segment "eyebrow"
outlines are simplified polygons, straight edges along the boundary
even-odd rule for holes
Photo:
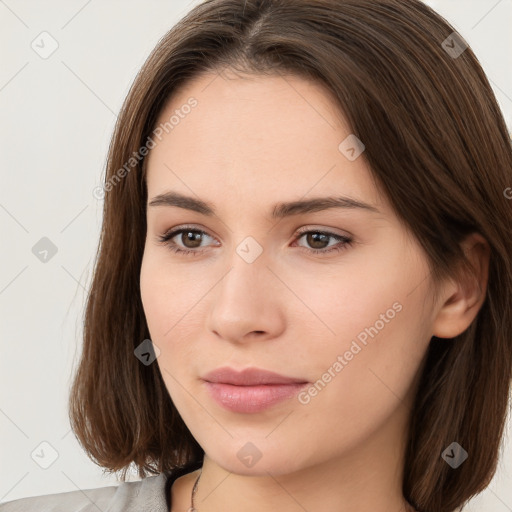
[[[376,213],[381,213],[376,207],[358,200],[345,196],[331,197],[319,197],[306,200],[299,200],[295,201],[278,203],[273,206],[271,215],[271,219],[280,219],[295,215],[310,213],[336,208],[353,209],[361,209]],[[207,216],[215,216],[216,212],[215,207],[210,203],[173,191],[160,194],[152,198],[147,206],[172,206],[194,211]]]

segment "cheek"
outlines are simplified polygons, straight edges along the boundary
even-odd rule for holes
[[[357,337],[363,343],[376,337],[380,339],[391,335],[390,325],[399,324],[405,310],[412,316],[421,313],[421,309],[416,305],[414,300],[421,291],[416,294],[410,294],[414,277],[422,274],[422,269],[408,263],[407,255],[393,247],[380,247],[378,256],[371,259],[358,255],[347,257],[339,267],[326,271],[316,269],[287,276],[287,282],[293,283],[293,291],[303,302],[294,300],[290,315],[295,314],[291,327],[300,325],[308,330],[307,339],[313,338],[317,340],[306,345],[315,351],[320,347],[332,347],[337,351],[349,350],[351,341]],[[399,266],[396,261],[404,261]]]
[[[146,252],[142,261],[140,280],[141,298],[151,340],[159,348],[159,354],[156,360],[168,393],[180,411],[186,404],[186,398],[180,391],[179,383],[184,381],[183,368],[189,365],[178,364],[189,358],[185,351],[186,344],[178,343],[174,340],[183,339],[181,329],[184,324],[179,320],[185,315],[188,308],[185,300],[176,300],[182,298],[182,290],[167,273],[161,270],[165,267],[153,258],[151,254]]]
[[[180,328],[182,328],[190,317],[184,318],[192,307],[197,294],[194,290],[193,280],[181,273],[179,267],[169,265],[169,261],[165,257],[165,251],[157,250],[150,247],[145,250],[141,266],[140,281],[141,298],[147,323],[151,334],[156,342],[157,339],[161,341],[170,340]],[[180,322],[180,318],[186,321],[184,323]]]
[[[366,407],[375,408],[391,406],[398,400],[405,398],[426,351],[430,337],[428,322],[427,280],[422,280],[429,270],[423,261],[403,252],[379,252],[379,259],[362,269],[351,268],[351,273],[344,278],[325,280],[322,286],[312,289],[307,296],[314,312],[324,323],[312,321],[306,331],[302,330],[301,338],[309,341],[300,348],[301,360],[308,361],[310,379],[316,383],[304,400],[347,411],[362,411]],[[400,266],[396,261],[404,261]]]
[[[426,340],[419,339],[423,335],[418,328],[418,317],[414,315],[415,305],[401,299],[402,308],[381,330],[363,329],[354,320],[344,321],[341,316],[335,326],[340,334],[338,341],[320,343],[303,353],[304,359],[309,361],[311,384],[299,398],[300,403],[296,419],[302,417],[304,428],[311,432],[309,438],[312,444],[318,446],[318,451],[327,450],[323,438],[330,437],[332,450],[340,453],[385,430],[385,425],[398,424],[405,421],[412,405],[415,379],[426,349]],[[388,301],[368,303],[370,314],[365,314],[363,325],[371,327],[375,322],[375,313],[385,313]],[[362,332],[366,337],[366,344],[361,342],[356,336]],[[347,324],[351,325],[352,336],[342,328]],[[296,441],[300,442],[300,433],[289,432],[289,435],[297,435]],[[350,313],[350,303],[346,303],[345,311]],[[392,294],[387,298],[394,299],[396,295]]]
[[[141,267],[140,280],[141,298],[151,340],[160,349],[160,354],[157,359],[163,377],[169,391],[177,385],[171,375],[177,378],[181,382],[186,378],[187,374],[192,369],[189,363],[195,361],[197,357],[195,345],[191,341],[200,337],[200,326],[203,321],[201,309],[202,303],[199,299],[205,294],[205,290],[188,274],[180,271],[179,266],[169,264],[164,254],[150,249],[145,252]]]

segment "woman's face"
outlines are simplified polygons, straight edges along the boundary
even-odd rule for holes
[[[367,458],[381,456],[385,451],[401,449],[418,372],[431,337],[435,311],[428,292],[431,282],[425,254],[399,221],[372,179],[362,151],[323,87],[296,77],[241,77],[207,74],[190,83],[175,95],[160,116],[161,127],[148,157],[147,235],[140,279],[142,299],[151,338],[159,350],[158,364],[169,393],[186,425],[210,458],[229,471],[246,474],[286,473],[337,458],[355,456],[362,465]],[[253,386],[230,385],[225,374],[216,385],[203,380],[211,371],[227,367],[237,371],[252,368],[267,370],[298,381],[295,385],[275,383],[275,379],[244,382]],[[164,242],[158,238],[184,228]],[[308,202],[322,199],[317,207]]]

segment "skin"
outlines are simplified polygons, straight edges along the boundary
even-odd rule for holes
[[[147,206],[147,236],[140,278],[142,300],[151,338],[160,351],[157,361],[169,393],[185,423],[206,453],[194,505],[201,512],[279,510],[283,512],[315,511],[394,512],[408,510],[402,492],[404,446],[415,389],[431,336],[454,337],[470,325],[482,304],[487,280],[488,247],[478,234],[467,238],[466,247],[477,271],[476,278],[443,282],[436,301],[425,254],[410,232],[406,231],[381,191],[377,189],[363,155],[351,162],[337,147],[351,132],[327,91],[322,86],[295,76],[243,76],[209,73],[195,78],[172,97],[159,117],[163,123],[192,96],[199,102],[149,153],[147,172],[148,202],[157,195],[172,190],[210,202],[218,212],[212,217],[174,206]],[[351,345],[364,329],[374,325],[396,302],[402,307],[354,357],[306,404],[294,397],[259,413],[234,413],[212,401],[200,377],[219,366],[256,367],[315,383]],[[331,209],[274,220],[269,218],[273,203],[342,194],[373,205],[379,213],[358,209]],[[206,232],[198,246],[179,233],[172,239],[178,247],[198,251],[197,255],[176,254],[157,238],[185,224]],[[192,488],[199,471],[178,478],[171,490],[172,512],[188,510]],[[353,237],[353,243],[336,252],[315,255],[308,249],[326,250],[338,244],[336,238],[327,238],[323,244],[296,231],[303,227]],[[250,264],[235,251],[248,235],[262,247],[262,253]],[[262,456],[252,467],[247,467],[236,454],[249,441]]]

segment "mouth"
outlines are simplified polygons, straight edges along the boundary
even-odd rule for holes
[[[253,413],[260,412],[274,405],[297,395],[309,382],[304,379],[284,376],[270,371],[254,368],[249,368],[240,372],[228,367],[223,367],[206,374],[202,379],[211,396],[219,405],[233,412],[244,413]]]

